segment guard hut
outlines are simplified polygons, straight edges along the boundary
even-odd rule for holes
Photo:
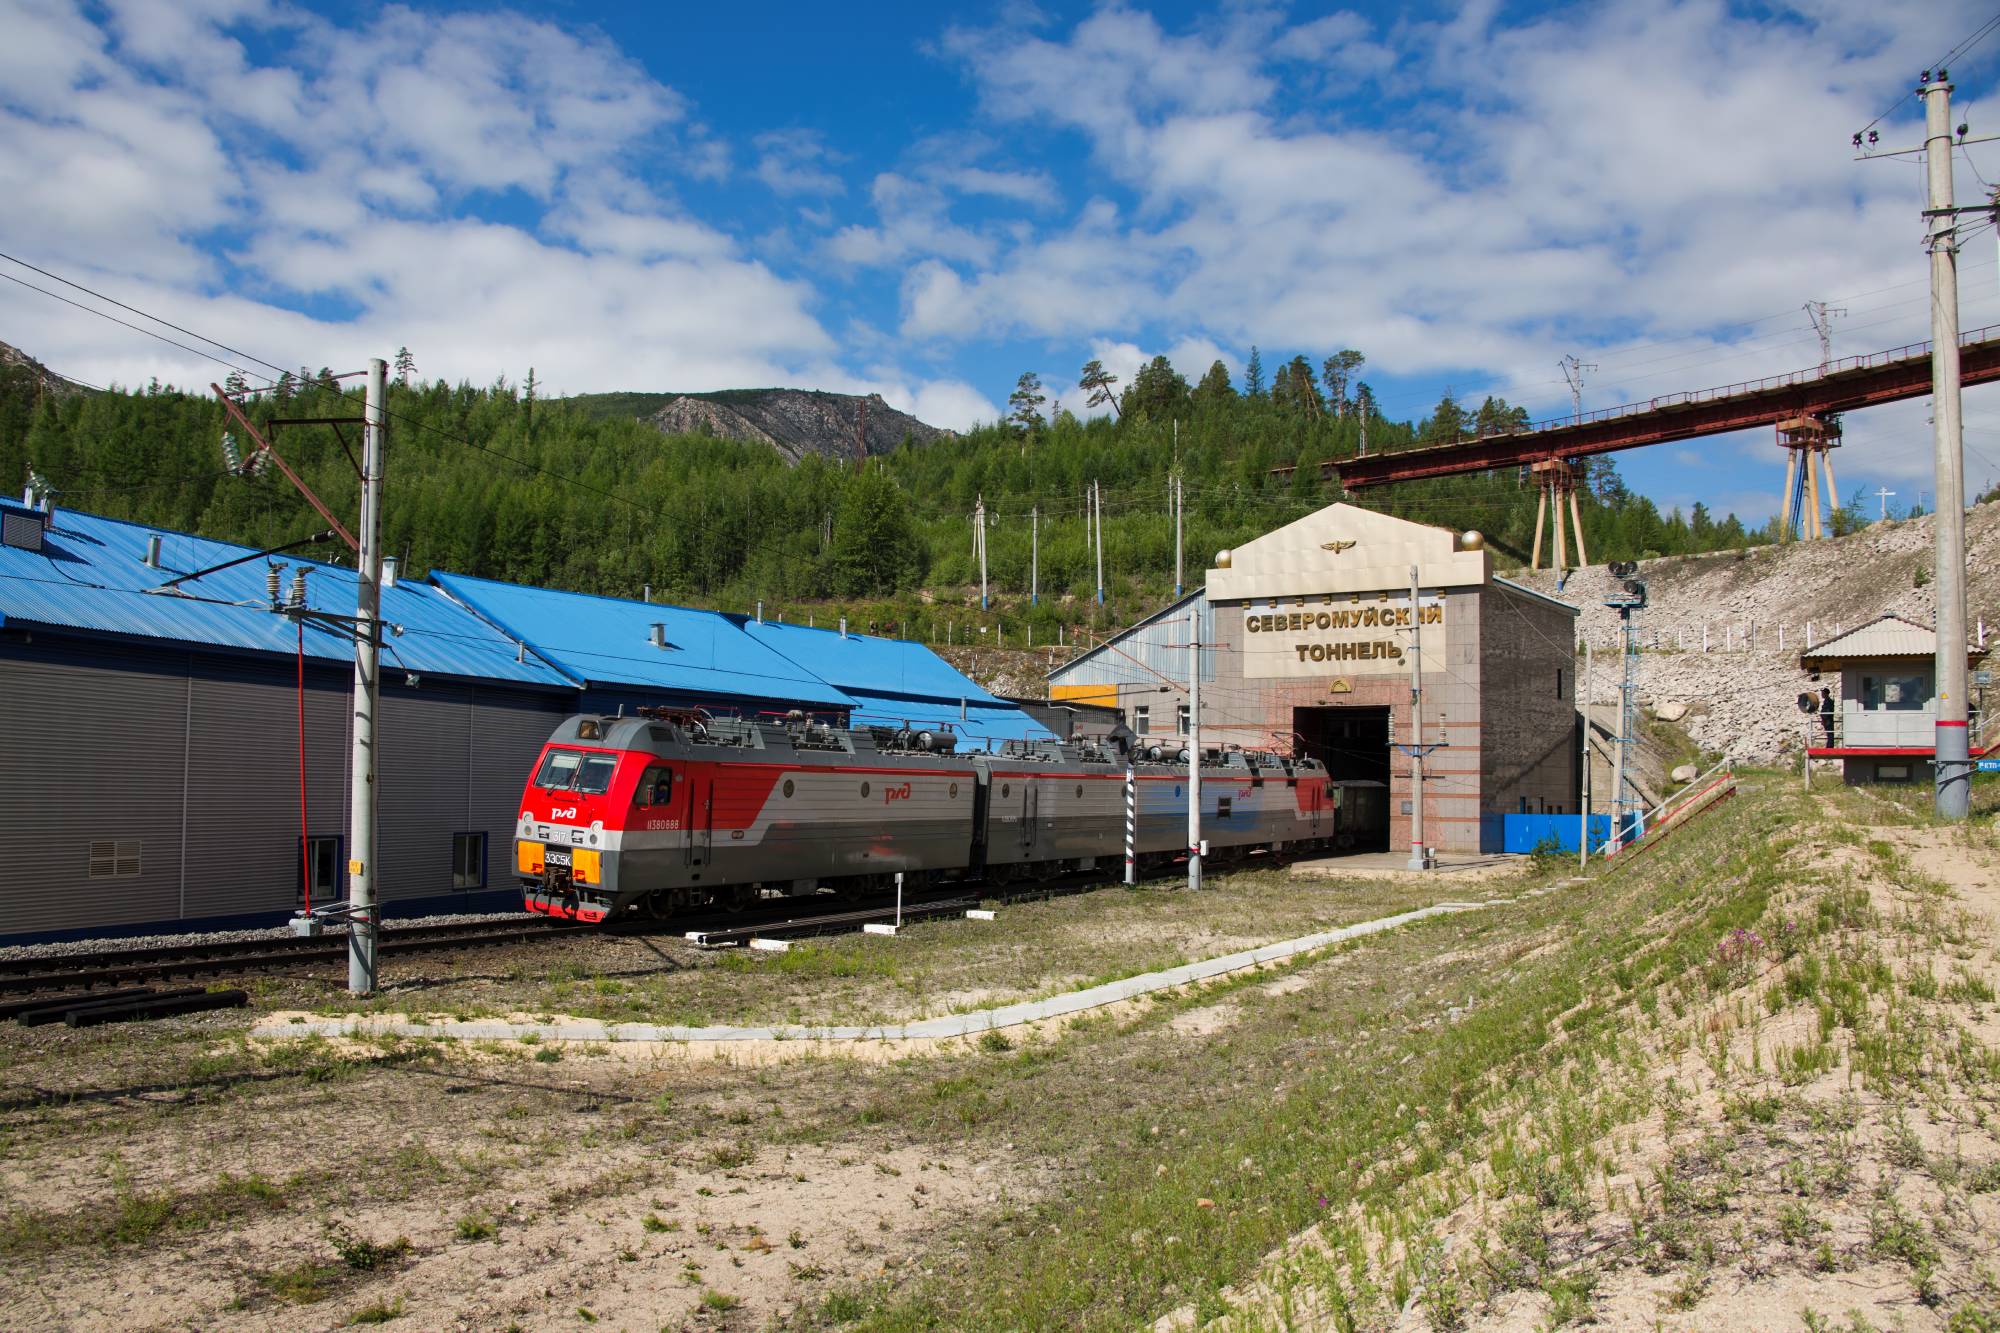
[[[1934,782],[1936,705],[1935,690],[1936,633],[1933,627],[1890,612],[1803,652],[1799,659],[1813,686],[1799,697],[1810,758],[1840,759],[1847,784]],[[1970,754],[1977,759],[1991,748],[1990,711],[1983,707],[1984,687],[1975,687],[1969,710]],[[1968,663],[1976,669],[1986,651],[1967,645]]]
[[[1408,850],[1412,817],[1412,643],[1421,634],[1420,700],[1425,754],[1425,841],[1440,850],[1478,852],[1500,826],[1496,814],[1578,814],[1579,775],[1574,668],[1576,608],[1495,575],[1480,536],[1419,524],[1342,503],[1334,505],[1218,556],[1202,588],[1048,674],[1053,700],[1118,706],[1138,734],[1185,736],[1190,631],[1201,641],[1202,745],[1307,754],[1324,762],[1335,781],[1386,788],[1373,845]]]

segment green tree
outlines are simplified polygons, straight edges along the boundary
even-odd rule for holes
[[[1419,437],[1425,444],[1449,442],[1463,438],[1469,424],[1467,414],[1448,389],[1430,417],[1419,428]]]
[[[1274,404],[1284,410],[1311,420],[1318,420],[1323,413],[1324,407],[1312,369],[1306,357],[1301,355],[1280,366],[1273,380],[1271,397]]]
[[[1159,354],[1138,371],[1123,395],[1125,417],[1141,420],[1163,421],[1186,415],[1190,402],[1189,387],[1184,377],[1175,371],[1166,357]]]
[[[1111,386],[1117,383],[1117,377],[1110,375],[1099,360],[1093,358],[1082,367],[1078,386],[1088,392],[1087,406],[1109,405],[1115,417],[1118,411],[1118,403]]]
[[[855,474],[846,487],[835,520],[830,562],[835,590],[850,596],[880,595],[896,591],[908,583],[920,567],[921,559],[906,495],[886,473],[874,466]]]
[[[1511,433],[1526,430],[1531,423],[1528,412],[1523,408],[1509,405],[1504,399],[1488,395],[1475,415],[1473,421],[1473,433],[1482,436]]]
[[[1226,365],[1219,359],[1214,362],[1193,391],[1192,398],[1197,406],[1220,405],[1237,398]]]
[[[1322,365],[1322,372],[1328,400],[1336,416],[1344,419],[1353,404],[1347,391],[1354,373],[1367,360],[1363,354],[1351,348],[1345,348],[1326,358]]]
[[[1048,400],[1038,375],[1031,370],[1021,375],[1009,399],[1009,422],[1024,433],[1035,434],[1046,426],[1041,410]]]
[[[405,387],[409,386],[412,378],[416,372],[416,363],[407,346],[398,348],[394,361],[394,369],[398,383]]]
[[[1266,387],[1259,348],[1253,344],[1246,366],[1244,396],[1252,399],[1261,398],[1265,395]]]

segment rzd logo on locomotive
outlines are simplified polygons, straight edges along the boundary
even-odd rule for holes
[[[907,782],[899,785],[884,785],[884,799],[885,805],[896,801],[907,800],[911,798],[913,791],[912,784]]]

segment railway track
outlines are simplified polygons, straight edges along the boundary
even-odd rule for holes
[[[28,995],[42,992],[77,991],[167,978],[230,975],[341,961],[347,957],[348,941],[344,933],[317,937],[241,940],[91,951],[86,953],[0,960],[0,995]],[[490,947],[588,932],[595,928],[526,917],[497,921],[383,929],[378,942],[378,957]]]

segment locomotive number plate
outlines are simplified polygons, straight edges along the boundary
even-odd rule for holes
[[[544,853],[544,859],[545,865],[567,867],[572,865],[572,852],[569,848],[547,847]]]

